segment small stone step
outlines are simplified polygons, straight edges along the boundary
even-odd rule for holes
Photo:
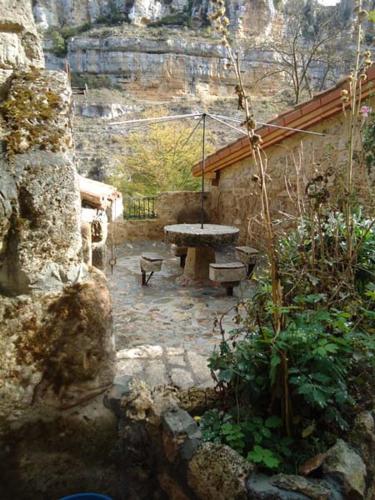
[[[163,257],[155,253],[143,253],[140,258],[140,264],[142,275],[142,286],[147,286],[150,279],[154,272],[160,271],[162,266],[163,261]],[[151,273],[148,279],[146,277],[147,272]]]
[[[246,267],[243,263],[239,262],[232,262],[228,263],[211,263],[209,267],[209,276],[210,280],[218,282],[222,284],[226,288],[228,297],[233,295],[233,287],[238,285],[242,280],[246,279],[247,275],[247,271]]]
[[[246,246],[237,246],[239,247],[235,247],[236,257],[243,262],[242,259],[248,259],[248,260],[256,258],[259,254],[258,250],[254,248]]]
[[[250,278],[256,265],[259,254],[259,251],[254,248],[246,246],[239,246],[235,248],[235,255],[238,260],[247,266],[247,276]]]

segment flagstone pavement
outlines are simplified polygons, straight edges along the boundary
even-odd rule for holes
[[[108,270],[107,275],[112,296],[117,365],[116,378],[118,379],[124,375],[135,377],[145,381],[153,387],[159,385],[172,384],[185,389],[192,386],[207,387],[212,386],[213,382],[207,363],[207,358],[221,339],[219,330],[215,325],[215,320],[230,310],[221,323],[226,331],[233,329],[234,306],[242,299],[251,295],[252,287],[250,282],[243,282],[236,290],[235,297],[227,297],[224,288],[207,285],[182,286],[175,282],[182,272],[178,258],[174,257],[169,246],[161,242],[144,241],[127,243],[117,249],[117,263],[112,274]],[[143,252],[153,252],[162,255],[164,259],[161,271],[153,275],[147,287],[142,287],[139,258]],[[232,250],[217,253],[217,261],[234,261]]]

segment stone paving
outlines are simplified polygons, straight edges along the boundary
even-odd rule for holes
[[[172,383],[183,388],[188,388],[194,385],[204,387],[212,385],[212,381],[207,364],[207,357],[221,340],[218,329],[214,327],[214,321],[237,303],[240,298],[247,297],[251,295],[251,287],[247,281],[236,289],[236,297],[227,297],[224,288],[207,285],[184,287],[175,282],[182,272],[179,263],[179,259],[173,256],[168,245],[161,242],[129,242],[117,249],[117,263],[113,273],[108,272],[109,286],[112,294],[115,338],[117,354],[117,376],[128,375],[143,379],[152,386]],[[162,269],[151,278],[148,287],[142,287],[139,257],[144,252],[156,252],[164,257]],[[228,332],[233,326],[233,310],[223,319],[223,326]],[[217,261],[234,261],[231,251],[217,253]]]

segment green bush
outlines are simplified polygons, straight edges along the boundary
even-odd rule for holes
[[[71,82],[73,87],[77,87],[84,88],[87,84],[87,87],[91,89],[110,88],[115,88],[109,76],[105,75],[88,74],[88,73],[83,74],[81,73],[72,73]]]
[[[52,53],[58,57],[65,57],[67,53],[67,45],[65,40],[62,36],[60,32],[56,30],[54,30],[50,32],[50,39],[52,43]]]
[[[67,55],[68,45],[68,41],[70,37],[76,36],[91,29],[91,23],[86,23],[80,26],[68,27],[63,27],[59,29],[53,29],[48,31],[47,34],[52,42],[52,51],[56,56],[60,57],[64,57]]]
[[[172,25],[177,25],[182,26],[187,25],[188,21],[188,15],[184,12],[177,12],[179,13],[172,14],[165,16],[158,21],[153,22],[148,24],[151,27],[156,27]]]
[[[223,339],[219,347],[210,358],[209,365],[224,393],[234,394],[237,404],[216,423],[212,424],[212,415],[203,415],[202,424],[205,438],[219,440],[232,446],[249,459],[269,469],[296,470],[300,463],[332,443],[332,437],[348,430],[355,414],[372,401],[374,389],[372,385],[375,374],[375,226],[359,212],[352,222],[357,248],[356,261],[351,264],[354,275],[354,288],[346,278],[349,264],[345,262],[347,240],[344,216],[340,213],[327,212],[318,222],[305,219],[298,228],[279,242],[280,275],[285,301],[282,310],[282,330],[276,335],[273,323],[275,308],[272,298],[270,273],[258,278],[258,288],[253,298],[245,306],[245,314],[237,314],[237,326]],[[293,455],[290,460],[280,448],[284,438],[288,438]],[[280,428],[272,429],[266,424],[269,418],[283,422]],[[289,428],[285,418],[286,413],[293,424]]]

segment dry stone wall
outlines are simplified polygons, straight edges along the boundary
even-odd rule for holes
[[[123,440],[125,493],[128,498],[146,499],[154,498],[155,492],[164,494],[171,500],[301,500],[315,499],[350,500],[372,500],[374,490],[374,459],[373,450],[375,439],[374,412],[365,411],[357,416],[350,435],[337,440],[336,444],[320,455],[320,463],[312,475],[310,470],[305,476],[294,474],[265,475],[256,465],[246,460],[230,447],[222,444],[204,442],[200,428],[193,416],[202,414],[208,408],[215,406],[220,396],[211,389],[178,390],[170,386],[157,387],[152,390],[140,380],[123,377],[105,396],[105,403],[119,419],[120,433]]]
[[[157,197],[155,205],[155,211],[157,215],[156,219],[136,220],[129,220],[119,221],[111,224],[110,233],[117,245],[126,241],[139,240],[164,240],[164,225],[180,223],[196,223],[200,221],[200,205],[201,201],[200,192],[187,191],[163,192]],[[205,193],[204,209],[206,222],[210,220],[210,212],[211,208],[210,193]]]

